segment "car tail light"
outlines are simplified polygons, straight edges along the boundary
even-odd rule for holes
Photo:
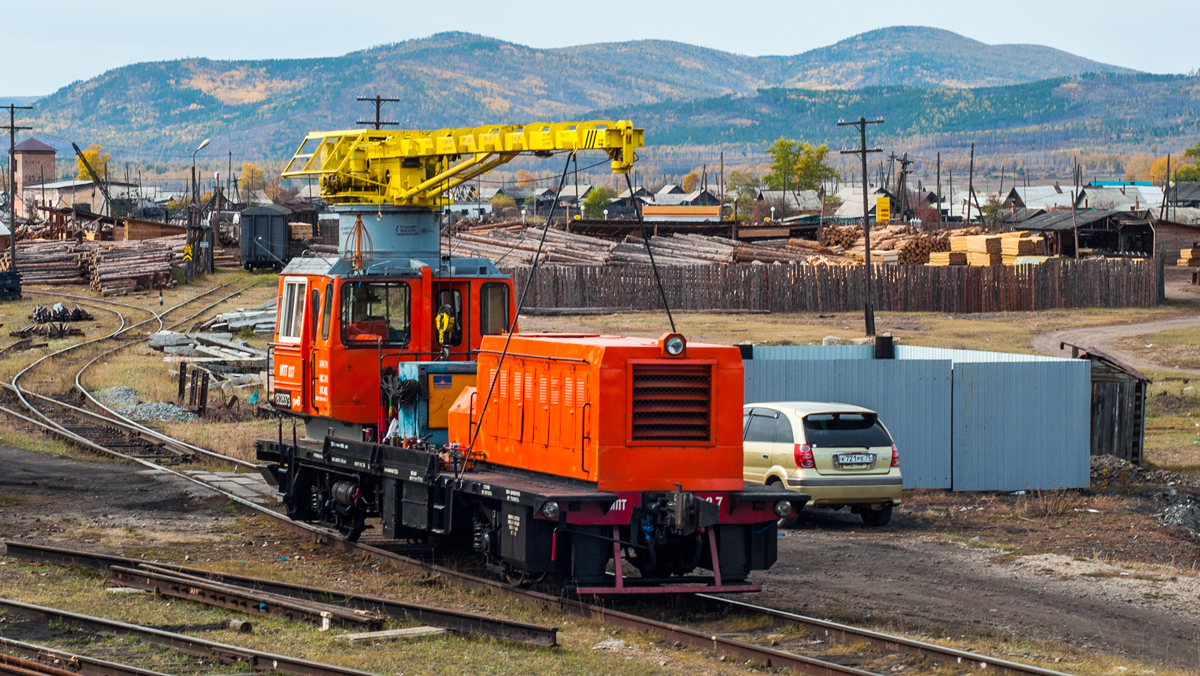
[[[814,468],[815,464],[811,446],[807,444],[796,444],[794,447],[795,464],[801,468]]]
[[[891,444],[891,462],[890,466],[893,468],[900,468],[900,460],[898,448],[895,444]]]

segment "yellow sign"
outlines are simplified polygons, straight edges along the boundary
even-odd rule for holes
[[[192,249],[190,244],[186,244],[184,249],[183,258],[186,261],[191,261],[193,258]]]
[[[885,224],[890,221],[890,200],[887,196],[877,197],[876,212],[876,223]]]

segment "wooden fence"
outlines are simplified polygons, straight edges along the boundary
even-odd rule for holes
[[[872,282],[877,311],[966,313],[1034,310],[1083,307],[1142,307],[1155,305],[1160,296],[1160,274],[1153,259],[1051,262],[1019,267],[936,267],[901,265],[876,266]],[[666,293],[672,309],[790,312],[836,312],[861,310],[864,304],[865,279],[862,266],[822,267],[792,265],[705,265],[660,268]],[[534,309],[567,309],[658,310],[662,304],[649,266],[542,267],[538,269],[524,307]],[[518,293],[528,275],[528,267],[511,268]]]

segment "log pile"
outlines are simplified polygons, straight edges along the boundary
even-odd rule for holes
[[[1182,267],[1200,267],[1200,248],[1189,248],[1180,250],[1180,257],[1177,262],[1177,266]]]
[[[845,249],[852,248],[859,239],[862,238],[863,231],[861,226],[826,226],[821,233],[820,245],[831,248],[839,247]]]
[[[966,252],[968,265],[977,266],[998,266],[1002,264],[1002,244],[1000,236],[982,235],[966,236]]]
[[[143,240],[132,245],[120,246],[107,244],[97,249],[82,261],[88,273],[91,288],[100,291],[103,296],[123,295],[132,291],[156,288],[168,288],[173,286],[172,269],[173,254],[170,247],[151,240]]]
[[[89,243],[83,244],[61,241],[18,242],[16,249],[17,267],[23,285],[58,285],[85,284],[86,280],[80,261],[80,256],[96,245]],[[11,257],[6,249],[0,259],[0,270],[6,271],[11,269]]]

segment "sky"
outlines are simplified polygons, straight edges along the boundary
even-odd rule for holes
[[[793,55],[877,28],[898,25],[926,25],[946,29],[989,44],[1016,43],[1043,44],[1106,63],[1156,73],[1185,73],[1200,68],[1200,46],[1195,27],[1200,24],[1200,2],[1151,0],[1135,3],[1095,0],[1084,5],[1060,0],[1012,0],[999,4],[941,0],[831,2],[738,0],[675,2],[611,0],[597,4],[532,0],[424,2],[361,0],[334,3],[327,0],[170,2],[137,0],[57,0],[50,6],[27,0],[1,0],[0,13],[8,27],[0,37],[0,49],[20,56],[3,58],[6,67],[0,69],[0,96],[47,95],[66,85],[130,63],[198,57],[217,59],[299,58],[335,55],[447,31],[466,31],[540,48],[641,39],[667,39],[749,55]]]

